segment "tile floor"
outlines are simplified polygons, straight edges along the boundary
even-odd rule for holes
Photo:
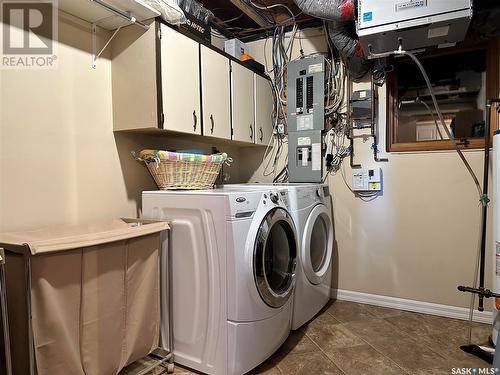
[[[313,320],[306,326],[292,333],[280,349],[263,364],[250,374],[283,375],[303,374],[320,375],[380,375],[389,375],[408,374],[412,375],[451,374],[453,368],[490,368],[487,363],[460,350],[459,346],[467,342],[467,322],[428,315],[342,301],[337,301],[330,304]],[[473,323],[473,343],[486,344],[490,333],[490,325]],[[180,366],[176,366],[175,374],[183,375],[197,374]]]

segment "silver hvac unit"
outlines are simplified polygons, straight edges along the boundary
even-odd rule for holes
[[[358,0],[358,14],[357,31],[362,45],[367,55],[371,53],[384,53],[397,50],[401,44],[404,50],[413,50],[433,46],[454,43],[464,40],[472,17],[472,0]]]

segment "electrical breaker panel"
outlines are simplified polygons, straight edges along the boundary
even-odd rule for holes
[[[364,191],[382,191],[382,174],[380,168],[373,168],[371,169],[354,169],[352,172],[352,187],[353,191],[363,192]]]
[[[287,123],[289,132],[299,131],[320,130],[324,130],[324,119],[325,69],[325,58],[321,54],[316,56],[304,58],[292,61],[287,64]]]
[[[301,132],[290,132],[288,135],[288,156],[289,182],[322,182],[322,136],[320,131],[303,131]]]
[[[289,182],[322,182],[322,132],[324,128],[325,118],[324,100],[325,96],[325,58],[321,54],[292,61],[287,64],[287,114],[288,136],[288,170]]]

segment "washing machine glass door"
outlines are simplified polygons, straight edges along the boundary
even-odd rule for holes
[[[320,284],[324,275],[328,271],[331,261],[333,249],[333,226],[328,209],[325,205],[321,204],[314,207],[309,216],[305,224],[303,240],[301,250],[301,256],[303,269],[309,281],[314,284]]]
[[[296,231],[292,220],[288,212],[280,208],[273,208],[265,217],[261,223],[255,240],[253,265],[255,282],[260,295],[266,304],[272,307],[278,308],[284,305],[291,296],[295,282],[295,273],[297,250]]]

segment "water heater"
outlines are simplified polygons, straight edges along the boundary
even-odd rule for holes
[[[472,17],[472,0],[358,0],[357,4],[358,8],[357,30],[361,43],[366,54],[391,52],[398,49],[400,42],[404,50],[413,50],[433,46],[454,43],[464,40]]]

